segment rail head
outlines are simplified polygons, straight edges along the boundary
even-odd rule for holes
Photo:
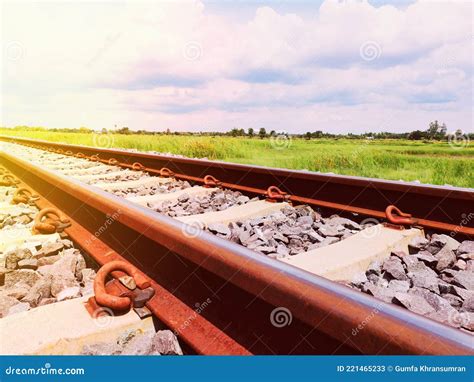
[[[126,150],[78,145],[19,137],[0,135],[0,141],[57,148],[65,152],[69,151],[73,154],[88,152],[99,153],[106,159],[121,157],[128,158],[127,162],[144,164],[140,159],[148,161],[158,160],[176,163],[177,168],[181,165],[197,165],[211,169],[216,168],[249,172],[257,174],[264,174],[287,178],[293,178],[305,180],[309,179],[345,185],[371,187],[383,190],[403,191],[421,195],[445,197],[456,197],[474,202],[474,189],[452,186],[445,186],[390,180],[375,178],[323,173],[304,170],[295,170],[262,166],[233,163],[216,160],[201,159],[181,157],[172,157],[160,154],[154,154],[142,152],[134,152]]]
[[[200,264],[209,271],[275,306],[286,306],[295,318],[344,343],[351,338],[351,331],[368,318],[372,317],[357,338],[357,347],[365,353],[374,354],[383,349],[384,353],[393,354],[474,354],[472,336],[397,307],[380,301],[340,284],[335,283],[286,264],[266,257],[233,243],[204,232],[191,240],[182,234],[186,228],[183,223],[127,201],[49,170],[45,170],[6,153],[0,153],[5,163],[59,190],[65,198],[73,198],[83,201],[106,216],[120,209],[117,222],[137,232],[137,237],[145,237],[171,250],[178,255],[196,264]]]

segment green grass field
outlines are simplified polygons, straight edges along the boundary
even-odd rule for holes
[[[474,179],[472,170],[474,161],[474,145],[466,143],[453,147],[446,142],[430,142],[399,140],[314,139],[309,141],[301,139],[247,138],[219,137],[203,137],[163,135],[150,136],[142,135],[123,135],[109,134],[105,135],[80,133],[59,133],[43,131],[13,131],[6,129],[0,129],[0,134],[27,137],[51,141],[102,147],[131,148],[146,151],[168,152],[193,157],[223,160],[223,161],[293,169],[303,169],[349,175],[409,181],[418,180],[422,182],[442,185],[447,184],[463,187],[474,187]]]

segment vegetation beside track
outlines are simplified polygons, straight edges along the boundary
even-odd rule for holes
[[[429,141],[398,139],[353,139],[335,138],[305,139],[293,137],[279,136],[260,138],[216,136],[120,134],[74,133],[44,131],[0,129],[0,134],[24,137],[75,144],[110,148],[114,147],[167,153],[180,154],[185,156],[248,164],[294,169],[303,169],[349,175],[409,181],[417,180],[421,182],[442,185],[447,184],[463,187],[474,187],[473,163],[474,155],[474,145],[467,140],[450,143],[446,141]]]

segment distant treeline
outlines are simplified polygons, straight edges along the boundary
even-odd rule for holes
[[[100,132],[86,127],[74,128],[52,128],[21,126],[17,126],[9,129],[16,130],[43,131],[67,133],[99,133],[106,134],[110,133],[128,135],[132,134],[147,135],[170,135],[193,136],[223,136],[257,138],[263,139],[274,136],[290,136],[309,140],[321,138],[370,139],[397,139],[420,140],[447,140],[449,135],[462,136],[467,136],[471,139],[474,139],[474,133],[466,133],[459,129],[448,134],[446,124],[441,124],[437,121],[432,121],[427,130],[417,130],[403,133],[383,132],[368,132],[360,134],[336,134],[324,132],[320,130],[312,132],[309,131],[301,134],[291,134],[283,131],[267,130],[266,128],[252,129],[234,128],[226,132],[184,132],[172,131],[168,129],[160,131],[133,130],[128,127],[116,128],[108,130],[104,128]]]

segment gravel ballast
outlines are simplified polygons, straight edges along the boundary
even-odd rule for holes
[[[416,313],[470,333],[474,332],[474,241],[459,242],[449,236],[435,234],[425,240],[417,240],[411,243],[408,253],[398,251],[393,253],[384,262],[373,262],[365,273],[357,276],[349,285],[354,288],[371,295],[383,301],[396,304]]]
[[[334,215],[324,219],[320,214],[308,206],[287,206],[281,210],[264,217],[256,218],[244,221],[226,224],[210,224],[207,229],[219,237],[227,239],[251,249],[274,258],[287,257],[335,243],[349,237],[366,227],[351,220]]]

